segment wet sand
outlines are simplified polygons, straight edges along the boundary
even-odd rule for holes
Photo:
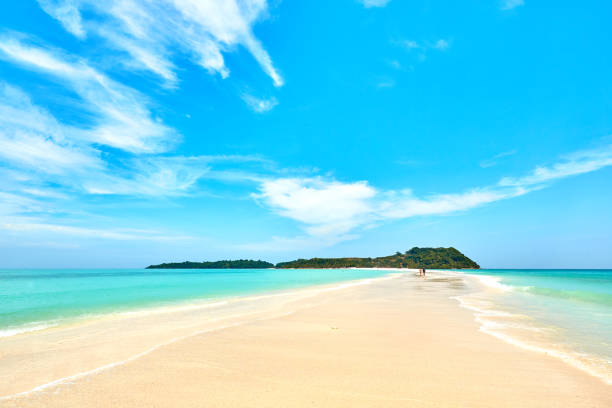
[[[516,348],[480,331],[471,312],[458,306],[458,302],[450,297],[473,290],[462,278],[437,277],[432,272],[425,281],[407,273],[400,277],[323,293],[277,307],[272,314],[263,314],[251,319],[236,321],[234,326],[188,336],[160,347],[126,363],[13,399],[1,400],[0,406],[19,407],[398,407],[612,407],[612,387],[552,357]],[[75,348],[69,357],[75,361],[88,357],[85,351]],[[118,335],[114,347],[121,347],[121,339]],[[156,320],[149,316],[149,324]]]

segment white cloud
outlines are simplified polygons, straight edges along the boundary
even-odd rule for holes
[[[39,233],[49,233],[80,237],[99,239],[126,240],[137,240],[170,241],[180,239],[188,239],[191,237],[183,236],[176,236],[158,231],[131,229],[116,229],[88,228],[68,225],[28,222],[19,222],[15,223],[4,223],[0,224],[0,229],[7,231],[23,233],[34,232],[40,237]]]
[[[546,183],[567,177],[591,172],[612,165],[612,145],[608,145],[602,148],[579,151],[569,155],[565,156],[563,160],[550,166],[537,166],[530,174],[518,178],[506,177],[501,180],[499,186],[524,187],[529,187]]]
[[[418,43],[417,41],[411,40],[404,40],[400,42],[405,48],[410,49],[416,49],[421,47]]]
[[[391,199],[383,199],[380,204],[378,214],[383,219],[391,219],[408,218],[416,216],[435,215],[442,215],[474,208],[489,203],[522,195],[528,192],[525,188],[519,187],[508,189],[493,187],[474,189],[463,193],[451,194],[440,194],[425,198],[418,198],[413,196],[408,192],[397,194],[391,194]]]
[[[418,50],[425,51],[429,49],[433,49],[442,51],[447,50],[450,46],[450,42],[445,39],[439,39],[432,43],[428,41],[423,42],[419,42],[414,40],[402,40],[395,42],[408,50]]]
[[[393,43],[400,46],[413,54],[413,58],[414,58],[419,62],[423,62],[427,59],[428,55],[431,50],[442,52],[447,51],[451,46],[451,41],[441,38],[433,42],[429,41],[403,40],[392,40]]]
[[[99,152],[95,149],[88,146],[74,144],[65,135],[75,130],[58,123],[53,116],[43,109],[33,105],[28,96],[19,89],[0,82],[0,158],[17,166],[44,173],[59,174],[68,174],[102,168],[103,164],[99,157]]]
[[[23,91],[0,81],[0,163],[21,169],[22,173],[4,172],[0,175],[3,179],[5,192],[10,181],[14,182],[12,188],[19,191],[42,191],[39,185],[49,182],[77,193],[136,196],[172,196],[189,194],[195,189],[197,182],[205,178],[229,181],[253,180],[257,178],[253,173],[249,173],[249,166],[259,168],[272,166],[269,161],[257,156],[245,155],[191,156],[163,156],[155,155],[122,157],[118,160],[112,153],[103,154],[92,146],[90,141],[78,136],[83,130],[60,123],[47,111],[35,105]],[[241,164],[242,172],[234,171],[237,163]]]
[[[217,73],[224,79],[231,73],[224,60],[223,53],[230,51],[239,44],[247,49],[276,86],[282,86],[284,81],[267,52],[252,32],[254,24],[265,17],[269,6],[265,0],[45,0],[38,0],[44,10],[59,21],[70,32],[81,38],[87,33],[92,33],[105,39],[113,48],[125,52],[130,58],[129,66],[149,71],[163,78],[169,86],[175,86],[177,78],[172,60],[178,53],[189,55],[195,63],[200,65],[211,73]]]
[[[480,162],[480,166],[484,168],[495,166],[500,160],[505,158],[516,154],[518,150],[514,149],[513,150],[502,152],[497,154],[490,158],[484,160]]]
[[[97,32],[107,39],[113,44],[127,53],[132,58],[127,58],[123,59],[124,65],[131,69],[142,69],[147,70],[159,76],[165,80],[164,85],[168,88],[174,88],[178,82],[178,78],[175,72],[176,68],[174,64],[165,56],[164,50],[153,47],[143,47],[136,41],[127,37],[115,34],[114,32],[106,28],[99,28]]]
[[[524,5],[524,0],[502,0],[501,7],[502,10],[510,10],[520,6]]]
[[[76,2],[72,0],[38,0],[39,3],[43,10],[61,23],[67,31],[80,38],[85,38],[86,34],[82,24],[81,16],[76,6]]]
[[[163,196],[182,195],[188,193],[202,177],[206,173],[210,171],[209,162],[206,158],[190,157],[150,157],[141,159],[133,159],[129,161],[127,168],[116,172],[106,172],[95,177],[90,177],[82,181],[82,187],[88,194],[141,196]]]
[[[451,46],[450,45],[447,40],[442,39],[438,39],[432,46],[432,48],[440,50],[442,50],[442,51],[447,49]]]
[[[399,61],[395,60],[391,60],[389,63],[390,66],[396,69],[402,69],[402,65]]]
[[[494,202],[520,196],[545,187],[549,182],[571,176],[591,172],[612,165],[612,144],[598,149],[588,150],[575,153],[550,166],[540,166],[527,175],[519,178],[503,178],[496,184],[459,193],[434,195],[426,197],[417,197],[410,190],[392,191],[383,191],[370,186],[366,181],[347,183],[319,178],[281,178],[264,180],[260,186],[260,192],[253,197],[279,215],[296,220],[308,236],[282,239],[278,238],[268,244],[300,244],[309,237],[335,243],[345,239],[353,238],[356,230],[389,220],[431,215],[444,215],[471,209]]]
[[[177,141],[178,135],[174,130],[166,126],[154,117],[148,108],[146,98],[138,92],[115,81],[91,67],[83,60],[72,60],[57,51],[27,44],[13,36],[1,36],[0,41],[0,53],[4,58],[32,69],[40,71],[62,81],[78,94],[85,104],[85,108],[94,116],[94,123],[89,126],[74,130],[73,134],[90,142],[113,147],[134,153],[152,153],[166,151]]]
[[[267,112],[273,109],[277,104],[278,106],[278,101],[274,97],[267,99],[261,99],[246,93],[242,95],[242,98],[249,107],[254,111],[258,113],[262,113]]]
[[[392,0],[359,0],[366,8],[377,7],[384,7]]]
[[[41,205],[38,201],[22,195],[0,191],[0,215],[4,218],[12,215],[31,212],[37,212],[41,211]]]
[[[327,181],[320,178],[308,178],[304,179],[292,178],[281,178],[273,180],[266,180],[259,187],[259,193],[252,196],[283,216],[293,219],[305,225],[308,232],[312,235],[321,236],[336,235],[345,233],[361,224],[361,218],[370,215],[373,210],[369,201],[375,196],[376,191],[365,182],[347,183],[342,183],[335,181]]]
[[[387,79],[381,81],[376,84],[376,87],[380,89],[388,88],[392,88],[396,85],[395,80],[391,79]]]

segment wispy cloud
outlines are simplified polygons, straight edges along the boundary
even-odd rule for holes
[[[396,84],[395,80],[391,79],[386,79],[379,81],[376,85],[377,88],[382,89],[389,88],[393,88]]]
[[[510,10],[520,6],[521,6],[525,5],[524,0],[502,0],[501,3],[501,9],[504,10]]]
[[[417,41],[411,40],[403,40],[400,42],[405,48],[410,49],[414,49],[421,48],[421,47]]]
[[[445,50],[449,48],[450,46],[450,45],[447,40],[442,39],[438,39],[432,46],[431,44],[431,48],[437,49],[440,50]]]
[[[427,58],[430,52],[444,52],[451,48],[451,40],[440,38],[433,41],[419,41],[411,39],[392,40],[392,43],[405,49],[415,59],[419,62],[424,62]]]
[[[433,42],[425,41],[420,42],[415,40],[404,40],[394,41],[398,44],[408,50],[418,50],[425,51],[429,49],[433,49],[443,51],[447,50],[450,46],[450,42],[445,39],[441,38]]]
[[[3,218],[14,215],[32,212],[39,212],[42,208],[41,204],[36,200],[20,194],[11,193],[0,191],[0,214]]]
[[[38,2],[45,12],[46,12],[54,18],[61,22],[65,29],[79,38],[85,38],[86,34],[82,24],[81,16],[77,7],[77,2],[72,0],[38,0]]]
[[[501,180],[499,186],[524,187],[531,187],[544,184],[559,179],[592,172],[608,166],[612,166],[612,145],[608,145],[598,149],[581,150],[567,155],[559,162],[549,166],[538,166],[532,172],[525,176],[516,178],[510,177],[506,177]]]
[[[122,168],[113,168],[109,171],[82,180],[82,189],[89,194],[110,195],[166,197],[187,195],[196,191],[198,182],[205,180],[218,180],[228,182],[253,181],[261,178],[245,170],[240,172],[235,170],[237,166],[246,169],[245,164],[252,163],[261,166],[268,162],[256,156],[173,156],[133,158],[126,162]]]
[[[92,123],[78,129],[74,127],[71,131],[72,135],[90,142],[113,147],[134,153],[150,153],[166,151],[178,140],[178,134],[155,118],[148,107],[147,99],[138,92],[115,81],[88,65],[85,61],[74,59],[64,55],[60,51],[30,44],[14,35],[5,35],[0,37],[0,57],[21,65],[27,68],[39,71],[61,81],[74,91],[82,99],[84,108],[95,118]]]
[[[90,34],[104,38],[111,47],[122,52],[128,57],[127,66],[148,71],[162,78],[169,87],[175,86],[178,80],[173,60],[179,54],[186,55],[209,72],[227,78],[231,71],[226,65],[223,55],[239,44],[247,49],[276,86],[282,86],[284,81],[266,50],[253,33],[253,26],[267,15],[268,5],[266,0],[212,0],[206,1],[186,0],[39,0],[40,7],[61,23],[67,31],[80,38]]]
[[[0,158],[18,167],[40,172],[58,175],[99,169],[105,166],[100,158],[100,152],[94,148],[83,143],[75,143],[66,135],[79,131],[60,123],[47,111],[33,104],[29,97],[22,91],[5,83],[0,82]]]
[[[43,223],[27,222],[20,222],[18,223],[0,223],[0,229],[11,232],[26,233],[33,232],[40,236],[39,233],[50,233],[54,235],[58,234],[72,236],[99,239],[124,240],[135,240],[140,241],[144,240],[163,241],[169,241],[189,239],[191,237],[173,235],[159,231],[131,229],[117,229],[89,228],[74,226]]]
[[[269,111],[273,109],[278,103],[277,99],[273,97],[266,99],[261,99],[246,93],[242,94],[242,98],[247,105],[254,111],[258,113],[264,113]]]
[[[392,0],[358,0],[363,6],[367,8],[378,7],[384,7]]]
[[[507,157],[515,155],[517,152],[516,148],[512,150],[503,152],[502,152],[480,162],[480,167],[485,168],[491,167],[497,165],[499,161]]]
[[[19,88],[0,82],[0,175],[3,181],[2,192],[3,204],[0,211],[4,216],[20,216],[33,213],[45,213],[48,220],[26,220],[20,223],[52,224],[54,208],[64,208],[68,213],[71,202],[81,203],[90,195],[118,195],[132,197],[152,196],[157,197],[183,196],[199,192],[198,183],[205,180],[217,180],[228,183],[253,182],[261,179],[260,171],[266,174],[274,171],[274,164],[262,157],[250,155],[224,155],[192,156],[142,155],[140,151],[129,154],[119,153],[113,150],[103,152],[97,147],[96,138],[83,136],[92,129],[64,124],[59,121],[47,110],[34,104],[28,95]],[[47,59],[46,65],[58,65],[68,72],[72,67],[62,65],[60,59]]]
[[[397,60],[391,60],[390,62],[389,60],[389,65],[395,69],[402,69],[402,64]]]
[[[307,237],[332,242],[353,238],[358,230],[383,221],[431,215],[445,215],[472,209],[483,205],[524,195],[546,187],[549,183],[563,178],[595,171],[608,166],[612,166],[612,144],[601,148],[577,152],[564,157],[558,162],[549,166],[539,166],[526,175],[518,178],[504,177],[493,185],[475,188],[460,193],[440,194],[423,197],[415,196],[411,190],[386,191],[377,189],[365,181],[347,183],[320,178],[290,178],[270,179],[261,183],[258,194],[252,195],[256,200],[281,216],[295,220],[301,225]],[[276,242],[292,242],[290,238],[284,241],[277,237]],[[296,242],[300,242],[306,238],[298,236]]]
[[[111,196],[118,197],[157,199],[203,193],[199,181],[214,180],[232,184],[241,183],[255,183],[263,180],[263,175],[248,172],[249,166],[264,170],[270,165],[267,160],[257,156],[222,155],[220,156],[164,157],[158,156],[134,157],[122,167],[113,166],[105,162],[106,167],[86,171],[76,168],[67,176],[63,174],[38,174],[32,177],[23,176],[0,168],[3,184],[0,194],[0,229],[16,236],[53,239],[54,234],[70,237],[98,238],[112,240],[152,240],[156,241],[186,239],[184,235],[171,232],[141,230],[126,228],[103,228],[90,226],[98,218],[88,211],[84,205],[91,196]],[[104,220],[104,224],[115,225],[115,220]],[[237,165],[244,170],[236,171]]]

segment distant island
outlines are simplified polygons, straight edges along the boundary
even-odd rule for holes
[[[342,268],[353,267],[372,268],[376,267],[397,268],[415,268],[438,269],[479,269],[479,265],[454,248],[421,248],[415,247],[404,253],[397,252],[393,255],[383,257],[371,258],[323,258],[299,259],[294,261],[279,263],[275,266],[278,268]]]
[[[164,263],[157,265],[150,265],[145,269],[258,269],[275,268],[274,264],[265,261],[257,260],[220,260],[222,261],[206,262],[191,262],[187,261],[179,263]]]
[[[291,269],[298,269],[359,268],[401,268],[452,269],[480,269],[479,265],[456,249],[452,247],[446,248],[421,248],[415,247],[403,253],[397,251],[394,255],[372,258],[361,258],[357,257],[341,258],[322,258],[302,259],[274,264],[259,260],[227,260],[211,262],[194,262],[166,263],[148,266],[147,269],[263,269],[268,268]]]

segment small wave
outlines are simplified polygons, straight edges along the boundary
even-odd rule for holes
[[[572,366],[600,379],[607,384],[612,385],[612,372],[606,367],[605,361],[598,357],[584,353],[555,349],[553,345],[547,346],[536,344],[512,335],[502,332],[506,329],[515,329],[544,332],[548,329],[537,327],[521,325],[515,322],[497,322],[490,319],[497,317],[517,319],[523,316],[502,311],[484,308],[472,299],[468,298],[473,295],[456,296],[451,298],[458,301],[460,306],[473,312],[475,321],[480,324],[479,330],[512,345],[522,349],[543,354],[557,358]],[[600,367],[603,362],[604,368]]]
[[[597,366],[601,359],[592,356],[584,355],[580,356],[579,353],[574,353],[541,346],[532,344],[501,332],[492,329],[483,325],[479,329],[485,333],[495,337],[507,343],[526,350],[536,352],[557,358],[572,366],[600,379],[609,385],[612,385],[612,376],[608,373],[598,369]],[[587,362],[582,361],[587,360]]]
[[[546,288],[542,287],[527,286],[520,289],[523,291],[535,295],[551,297],[559,299],[589,303],[607,306],[612,306],[612,294],[606,293],[600,293],[589,291],[579,290]]]
[[[485,275],[475,275],[481,283],[488,287],[506,292],[513,290],[513,287],[502,283],[501,282],[502,279],[500,277]]]
[[[49,328],[54,327],[58,325],[58,323],[52,322],[35,322],[23,326],[11,327],[0,330],[0,338],[10,337],[21,334],[26,333],[42,330]]]
[[[156,306],[137,310],[120,312],[116,313],[117,316],[133,317],[176,312],[195,310],[211,308],[227,305],[229,301],[223,300],[224,301],[210,302],[201,303],[203,302],[185,304],[181,304],[165,306]]]

